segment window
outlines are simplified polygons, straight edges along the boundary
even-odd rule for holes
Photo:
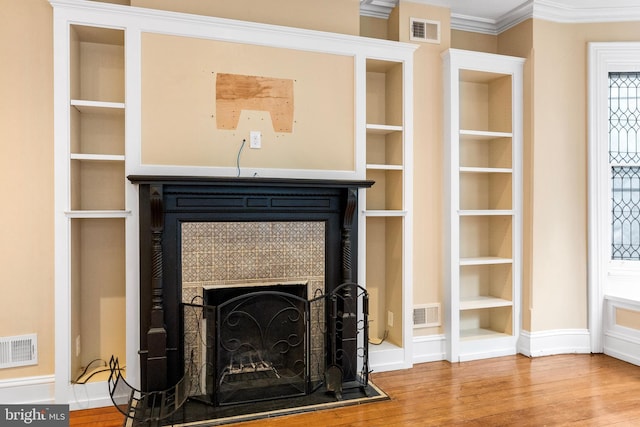
[[[611,174],[611,260],[640,260],[640,72],[609,72],[608,116],[609,158]]]

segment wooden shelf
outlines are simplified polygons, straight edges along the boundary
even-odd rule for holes
[[[496,331],[482,328],[477,328],[473,329],[464,329],[460,330],[460,339],[465,341],[470,340],[484,339],[507,338],[511,338],[511,335]]]
[[[460,303],[460,310],[470,310],[491,308],[500,307],[509,307],[513,305],[512,301],[500,298],[488,296],[476,296],[472,297],[461,298]]]
[[[478,257],[460,258],[459,265],[483,265],[504,264],[509,264],[514,261],[510,258],[494,257],[488,256],[486,257]]]
[[[467,139],[484,140],[488,140],[500,138],[509,138],[513,137],[513,133],[509,132],[496,132],[492,131],[474,130],[462,129],[458,132],[460,136]]]
[[[104,161],[108,162],[109,161],[121,162],[125,161],[125,155],[118,155],[96,154],[70,153],[70,160],[91,161]]]
[[[75,107],[79,111],[83,113],[106,113],[110,112],[116,114],[124,114],[125,104],[120,102],[97,101],[85,100],[71,99],[71,106]]]
[[[401,171],[405,168],[401,165],[377,164],[368,164],[367,163],[366,168],[370,170],[386,170]]]
[[[401,217],[406,216],[407,212],[406,210],[364,210],[363,212],[365,216],[370,217]]]
[[[96,218],[125,218],[131,215],[131,210],[74,210],[65,212],[65,215],[69,218],[83,218],[87,219]]]
[[[502,168],[480,167],[460,167],[460,173],[503,173],[508,174],[513,172],[513,168]]]
[[[510,216],[514,215],[514,210],[501,210],[495,209],[497,210],[459,210],[458,213],[461,216]]]
[[[389,134],[395,132],[403,132],[403,126],[390,125],[376,124],[366,124],[366,130],[368,134],[379,134],[384,135]]]

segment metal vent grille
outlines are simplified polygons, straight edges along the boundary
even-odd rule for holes
[[[415,18],[411,17],[410,20],[410,40],[415,41],[419,41],[440,44],[440,22],[430,20]]]
[[[0,337],[0,368],[7,368],[20,366],[33,365],[37,364],[37,334],[29,334],[25,335],[8,337]]]
[[[413,320],[414,328],[436,327],[441,325],[440,308],[440,303],[435,303],[431,304],[418,305],[414,306],[413,315]]]

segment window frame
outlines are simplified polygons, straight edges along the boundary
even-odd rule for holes
[[[588,192],[589,196],[588,209],[588,273],[589,327],[591,338],[591,351],[597,353],[603,352],[603,327],[604,315],[603,311],[605,295],[619,296],[640,301],[640,289],[631,291],[627,285],[635,275],[640,275],[640,261],[611,260],[611,211],[610,207],[611,193],[611,164],[609,160],[609,142],[608,138],[609,116],[608,106],[609,72],[623,72],[640,71],[640,42],[593,42],[588,45]]]

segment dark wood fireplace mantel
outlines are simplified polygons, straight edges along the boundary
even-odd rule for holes
[[[161,390],[176,383],[182,375],[184,361],[181,349],[180,320],[181,284],[181,223],[187,221],[324,221],[326,230],[325,251],[325,291],[330,292],[342,283],[354,281],[357,276],[357,240],[357,189],[371,187],[374,181],[311,179],[170,176],[130,175],[128,179],[139,186],[140,216],[140,327],[141,383],[144,390]]]

